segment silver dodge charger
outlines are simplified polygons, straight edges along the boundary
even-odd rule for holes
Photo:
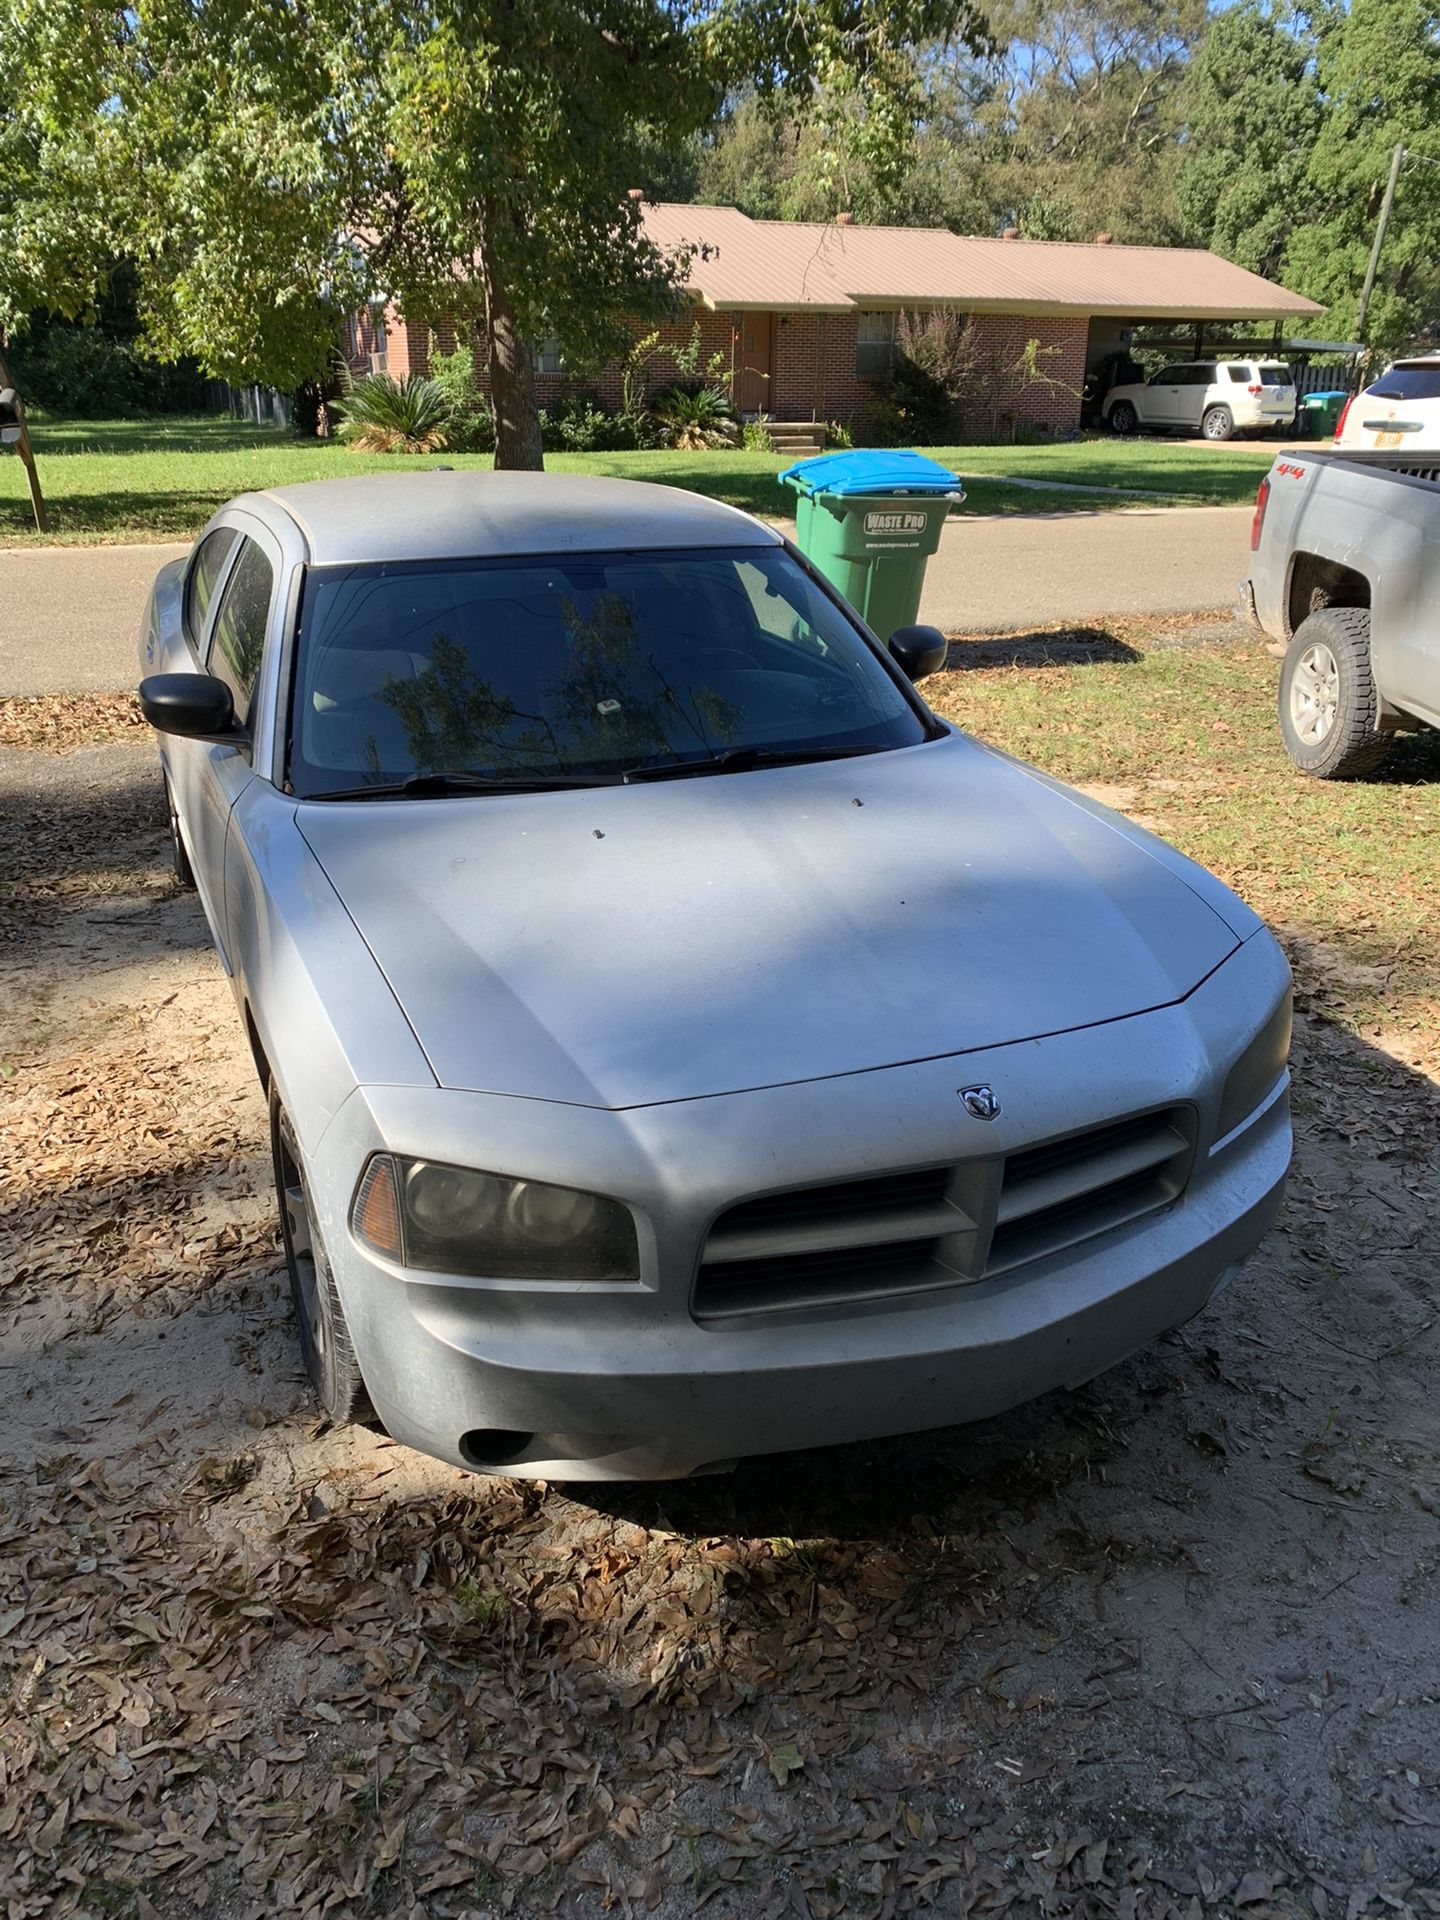
[[[1133,825],[933,716],[913,685],[944,660],[940,635],[909,627],[882,646],[779,532],[735,510],[670,488],[568,476],[429,472],[325,481],[237,498],[156,582],[142,635],[142,707],[158,733],[178,874],[197,888],[268,1095],[280,1224],[305,1364],[335,1419],[375,1419],[412,1447],[485,1472],[582,1479],[683,1477],[751,1455],[971,1421],[1093,1375],[1197,1313],[1254,1247],[1277,1212],[1289,1159],[1290,973],[1263,923],[1216,879]]]

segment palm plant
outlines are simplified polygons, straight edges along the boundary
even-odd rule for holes
[[[437,382],[413,373],[398,381],[387,373],[371,373],[354,382],[339,405],[342,421],[339,431],[346,444],[356,451],[390,453],[425,453],[445,448],[451,420],[451,404]]]
[[[690,451],[735,444],[739,436],[729,395],[721,387],[693,382],[679,382],[661,391],[652,400],[652,411],[667,427],[673,445],[679,450]]]

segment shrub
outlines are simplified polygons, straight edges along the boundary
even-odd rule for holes
[[[849,425],[836,421],[828,421],[825,426],[825,446],[827,450],[851,450],[854,445],[853,436]]]
[[[692,451],[737,444],[740,437],[728,393],[718,386],[686,381],[676,383],[654,396],[651,407],[655,415],[669,430],[671,442],[678,450]]]
[[[339,434],[354,451],[394,453],[426,453],[447,447],[451,413],[445,393],[434,380],[410,373],[398,382],[390,374],[371,373],[351,385],[339,409],[343,416]]]
[[[67,418],[104,418],[199,407],[205,402],[205,384],[192,362],[165,366],[143,357],[132,340],[118,339],[97,327],[38,318],[9,346],[9,367],[17,385],[32,408]]]
[[[768,417],[761,413],[754,421],[746,423],[743,428],[743,446],[748,451],[774,453],[775,445],[769,431]]]
[[[449,353],[440,352],[432,333],[429,352],[430,378],[445,396],[450,416],[446,445],[457,452],[488,452],[494,449],[495,431],[493,414],[479,385],[472,349],[462,341]]]

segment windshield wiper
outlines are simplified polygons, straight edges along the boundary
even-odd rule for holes
[[[627,783],[664,780],[748,771],[756,769],[842,759],[872,754],[883,750],[880,743],[870,742],[844,746],[836,745],[773,749],[745,747],[728,750],[701,761],[675,761],[653,766],[637,766],[626,770],[621,777]]]
[[[569,775],[563,773],[510,776],[493,776],[461,770],[447,773],[417,774],[400,781],[323,791],[302,795],[301,799],[317,801],[390,798],[422,798],[464,794],[528,793],[616,784],[618,777]]]

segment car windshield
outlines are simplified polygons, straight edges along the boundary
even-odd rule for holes
[[[606,553],[315,568],[306,577],[296,655],[290,735],[290,787],[301,797],[441,784],[444,776],[467,777],[474,787],[601,781],[670,765],[735,769],[771,759],[903,747],[930,737],[922,710],[861,634],[782,547]]]
[[[1292,375],[1288,366],[1280,365],[1264,365],[1259,368],[1260,382],[1265,386],[1278,387],[1285,387],[1292,384]]]

